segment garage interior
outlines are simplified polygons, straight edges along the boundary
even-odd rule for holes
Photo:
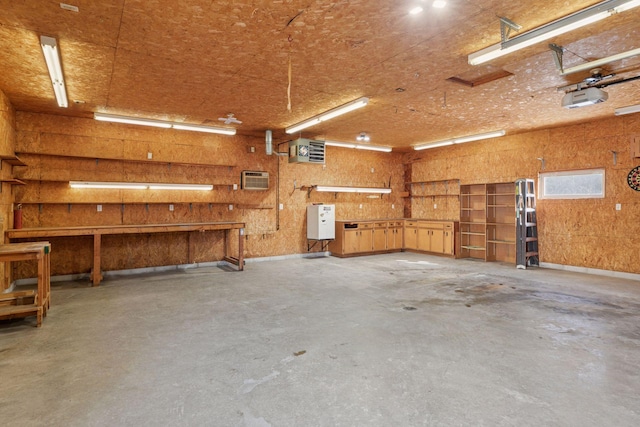
[[[627,0],[544,2],[452,1],[321,1],[186,2],[117,0],[102,2],[10,2],[0,12],[0,225],[5,244],[0,247],[0,418],[12,425],[497,425],[640,425],[639,288],[640,118],[640,2]],[[307,210],[315,205],[335,208],[335,239],[309,239]],[[536,220],[521,233],[522,220],[518,180],[530,181]],[[37,259],[16,256],[19,251],[37,254]],[[60,70],[46,61],[58,57]],[[38,309],[23,316],[22,306]]]

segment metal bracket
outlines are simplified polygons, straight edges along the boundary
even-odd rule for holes
[[[552,43],[547,46],[552,50],[552,52],[554,61],[558,70],[562,73],[564,72],[563,63],[563,54],[565,50],[563,47]]]
[[[537,160],[541,161],[541,170],[543,170],[544,171],[546,166],[545,161],[545,159],[541,157],[542,158],[537,158]]]
[[[320,242],[321,246],[321,251],[324,252],[327,250],[330,243],[334,239],[324,240],[317,240],[307,239],[307,243],[308,251],[309,252],[315,247],[318,242]],[[313,244],[309,243],[313,240]]]
[[[614,166],[617,165],[617,152],[615,151],[611,151],[611,152],[613,155],[613,164]]]
[[[502,43],[508,41],[511,30],[518,31],[523,27],[509,19],[505,17],[499,17],[501,30],[501,37]]]

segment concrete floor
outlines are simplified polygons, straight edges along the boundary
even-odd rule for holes
[[[107,279],[99,288],[89,288],[87,282],[54,284],[53,306],[41,329],[34,328],[35,318],[0,322],[0,423],[4,426],[202,426],[415,426],[419,425],[530,426],[640,426],[640,282],[542,269],[518,270],[509,265],[401,253],[348,259],[322,258],[250,263],[243,273],[212,267],[160,274]]]

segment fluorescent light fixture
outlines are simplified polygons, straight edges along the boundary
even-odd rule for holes
[[[188,184],[149,184],[148,188],[151,190],[186,190],[205,191],[209,191],[213,189],[213,185]]]
[[[46,36],[41,36],[40,38],[41,46],[52,84],[57,103],[58,103],[59,107],[68,108],[68,102],[65,85],[57,42],[55,38]]]
[[[444,0],[435,0],[432,5],[433,8],[443,8],[446,6],[447,2]]]
[[[413,8],[408,12],[412,15],[416,15],[422,12],[423,10],[424,9],[420,6],[417,6]]]
[[[503,130],[496,131],[461,137],[454,139],[454,143],[463,143],[467,142],[480,140],[504,136],[506,132]]]
[[[640,104],[636,105],[635,105],[619,108],[615,110],[615,115],[624,115],[629,114],[636,113],[640,112]]]
[[[71,188],[82,189],[129,189],[144,190],[148,189],[153,190],[202,190],[207,191],[213,189],[213,185],[195,184],[181,184],[139,183],[117,182],[99,182],[77,181],[70,181],[69,183]]]
[[[94,113],[94,119],[96,120],[110,122],[139,125],[156,127],[165,128],[171,128],[172,124],[170,122],[148,119],[114,115],[110,114],[98,113]]]
[[[132,117],[100,113],[94,113],[95,120],[120,123],[165,128],[173,128],[179,130],[184,130],[229,135],[236,135],[236,129],[232,128],[226,128],[191,124],[179,123],[157,120]]]
[[[439,147],[455,144],[463,143],[467,142],[480,140],[497,137],[504,136],[506,132],[504,130],[495,131],[467,136],[446,140],[433,142],[429,143],[419,144],[413,146],[414,150],[420,150]]]
[[[147,189],[149,185],[140,183],[111,182],[97,182],[75,181],[70,181],[69,183],[71,188],[82,189]]]
[[[392,151],[392,147],[386,146],[381,146],[366,144],[359,144],[354,148],[358,149],[374,151],[386,152],[390,152]]]
[[[320,114],[292,126],[286,128],[285,132],[289,134],[295,133],[301,130],[312,126],[324,121],[326,121],[354,110],[366,106],[369,100],[366,96],[353,101]]]
[[[599,67],[606,64],[634,56],[640,55],[640,47],[626,52],[624,52],[607,57],[581,64],[576,66],[563,69],[560,75],[567,75]]]
[[[227,135],[236,135],[236,129],[232,128],[225,128],[208,126],[173,123],[172,128],[180,130],[195,131],[200,132],[211,133]]]
[[[453,140],[443,140],[445,141],[440,141],[429,143],[418,144],[413,146],[414,150],[420,150],[439,147],[451,145],[455,144]]]
[[[474,65],[478,65],[527,47],[590,24],[608,17],[616,13],[625,11],[640,5],[640,0],[607,0],[567,16],[497,44],[491,46],[469,55],[468,60],[469,64]]]
[[[356,145],[358,144],[344,142],[334,141],[324,141],[325,145],[328,146],[334,146],[346,148],[356,148]]]
[[[358,144],[345,142],[335,141],[324,141],[325,146],[334,146],[346,148],[359,149],[375,151],[388,152],[392,152],[392,147],[367,144]]]
[[[391,194],[391,188],[382,188],[360,187],[353,187],[331,186],[321,186],[319,185],[314,187],[316,191],[321,192],[336,192],[359,193],[366,193],[387,194]]]

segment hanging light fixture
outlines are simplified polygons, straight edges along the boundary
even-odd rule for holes
[[[640,5],[640,0],[607,0],[587,8],[507,40],[506,36],[511,29],[519,30],[520,26],[505,18],[500,18],[503,36],[502,42],[483,49],[468,56],[468,62],[472,65],[478,65],[560,35],[604,19],[614,14],[623,12]]]
[[[173,128],[177,130],[183,130],[218,134],[229,135],[236,135],[236,129],[192,124],[181,123],[157,120],[101,113],[94,113],[94,119],[101,121],[120,123],[147,126],[165,128]]]
[[[53,87],[54,93],[59,107],[66,108],[68,107],[68,102],[65,84],[57,42],[55,38],[47,36],[40,36],[40,41],[45,60]]]
[[[498,130],[500,131],[495,131],[484,133],[466,136],[445,140],[418,144],[413,146],[414,150],[420,150],[433,148],[462,143],[486,139],[503,136],[507,133],[503,130]]]
[[[285,132],[288,134],[292,134],[317,124],[323,121],[326,121],[349,112],[367,105],[370,100],[366,97],[362,97],[348,103],[307,119],[292,126],[285,128]]]

